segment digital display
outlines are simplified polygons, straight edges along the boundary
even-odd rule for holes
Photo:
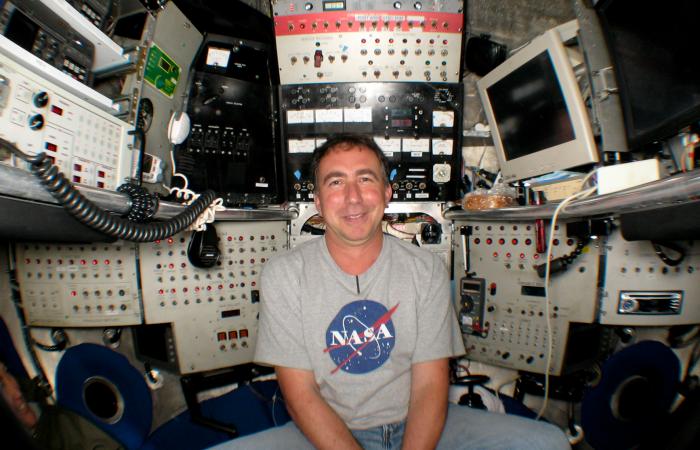
[[[323,10],[326,11],[342,11],[346,9],[346,6],[345,1],[341,1],[334,0],[330,1],[324,1],[323,4]]]
[[[463,281],[462,286],[462,291],[480,292],[481,290],[481,284],[479,283],[472,283],[465,281]]]
[[[26,16],[19,11],[15,10],[6,28],[5,35],[11,41],[28,51],[32,51],[36,35],[38,30],[38,26]]]
[[[396,109],[392,109],[389,114],[390,118],[389,123],[392,128],[409,128],[413,126],[413,114],[411,109],[403,108],[398,108]]]
[[[221,312],[221,318],[225,318],[234,317],[240,316],[240,309],[236,309],[232,310],[226,310]]]
[[[544,287],[532,286],[522,286],[521,289],[521,294],[523,295],[541,297],[545,297],[545,289]]]
[[[412,120],[410,119],[392,119],[390,122],[390,126],[393,128],[410,128],[413,124]]]

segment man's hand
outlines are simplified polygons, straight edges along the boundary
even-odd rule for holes
[[[279,384],[283,394],[287,408],[296,425],[315,447],[319,449],[351,449],[356,450],[361,448],[343,421],[321,396],[317,384],[311,371],[282,367],[275,367]]]
[[[412,449],[434,449],[439,441],[446,418],[449,383],[448,359],[440,359],[414,364],[411,369],[411,395],[405,432],[402,446],[403,450]]]

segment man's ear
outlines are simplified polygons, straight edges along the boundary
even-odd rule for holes
[[[314,193],[314,202],[316,209],[318,213],[321,217],[323,216],[322,212],[321,203],[319,198],[317,194],[319,193],[316,190]]]
[[[391,183],[387,182],[386,184],[385,191],[385,208],[386,208],[391,200],[393,191],[392,190]]]

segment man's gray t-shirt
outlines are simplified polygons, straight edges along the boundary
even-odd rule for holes
[[[405,420],[408,411],[412,364],[464,354],[464,348],[451,301],[448,274],[440,256],[384,234],[382,249],[375,263],[364,273],[356,277],[343,272],[331,257],[324,238],[314,239],[270,260],[264,267],[261,277],[262,300],[255,361],[259,363],[313,371],[322,396],[351,429],[364,429]]]

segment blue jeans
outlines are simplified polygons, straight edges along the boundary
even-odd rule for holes
[[[450,403],[444,429],[438,445],[438,450],[548,450],[569,449],[570,445],[562,431],[555,426],[545,422],[536,421],[518,416],[492,413]],[[285,425],[225,442],[215,447],[216,450],[244,449],[249,450],[264,450],[313,449],[312,445],[291,421]],[[404,427],[403,423],[380,426],[366,430],[356,430],[352,431],[355,438],[365,450],[397,450],[401,448]]]

